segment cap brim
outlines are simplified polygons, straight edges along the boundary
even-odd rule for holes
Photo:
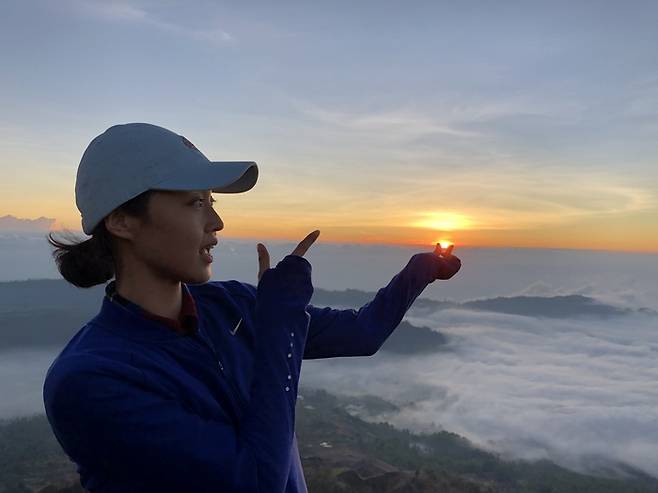
[[[166,190],[210,190],[217,193],[238,193],[248,191],[256,184],[258,176],[258,167],[255,162],[247,161],[231,162],[221,161],[219,162],[211,162],[212,165],[202,167],[189,172],[175,174],[158,183],[153,189]]]

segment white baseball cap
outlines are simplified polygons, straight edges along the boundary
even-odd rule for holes
[[[75,187],[76,204],[81,214],[84,234],[90,235],[103,218],[126,201],[150,189],[161,190],[208,190],[219,193],[238,193],[247,191],[255,185],[258,177],[258,167],[254,161],[209,161],[188,139],[165,128],[147,123],[130,123],[112,126],[91,141],[84,153],[78,168]]]

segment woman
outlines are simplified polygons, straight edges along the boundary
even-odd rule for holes
[[[44,402],[48,419],[62,448],[77,465],[83,488],[96,492],[306,492],[294,428],[296,402],[302,359],[373,355],[427,284],[454,276],[461,263],[449,250],[416,254],[376,297],[358,311],[312,307],[311,265],[303,256],[320,234],[314,231],[272,269],[267,248],[258,243],[258,286],[234,280],[210,282],[212,257],[209,253],[223,224],[212,205],[211,193],[240,193],[255,185],[259,170],[254,162],[210,162],[189,140],[169,130],[143,122],[112,126],[90,143],[82,157],[76,179],[76,203],[81,213],[83,230],[91,239],[69,245],[50,238],[59,270],[66,280],[81,288],[108,282],[100,312],[75,334],[49,368],[44,384]]]

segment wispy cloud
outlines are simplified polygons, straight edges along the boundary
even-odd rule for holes
[[[565,122],[577,120],[588,107],[582,102],[563,98],[558,101],[538,101],[532,97],[520,95],[520,96],[497,99],[484,99],[475,103],[459,101],[447,101],[441,104],[440,111],[449,122],[468,124],[489,122],[504,118],[517,117],[537,117],[548,118]]]
[[[435,211],[428,209],[426,204],[436,204],[437,184],[449,184],[441,187],[441,203],[448,204],[475,219],[470,226],[485,229],[515,229],[564,224],[597,216],[620,215],[658,209],[658,193],[651,183],[638,182],[637,177],[624,174],[623,170],[583,170],[577,167],[555,166],[538,167],[517,161],[500,159],[494,166],[474,168],[443,166],[439,160],[433,163],[428,161],[414,168],[414,172],[396,177],[397,186],[415,192],[408,200],[409,209],[419,216],[432,215]]]
[[[81,1],[74,2],[79,12],[102,19],[110,21],[148,21],[149,17],[144,9],[127,3],[109,2]]]
[[[386,108],[378,110],[364,111],[344,110],[327,107],[293,97],[289,97],[292,106],[297,112],[318,122],[330,125],[350,131],[379,132],[386,138],[400,138],[411,140],[434,135],[442,135],[461,138],[486,137],[483,130],[473,131],[474,124],[491,123],[504,118],[521,117],[539,117],[567,123],[579,120],[587,107],[581,102],[567,100],[555,101],[538,101],[524,95],[512,98],[496,99],[483,99],[478,102],[465,103],[458,99],[435,102],[423,110],[403,108]]]
[[[462,138],[477,137],[477,133],[446,124],[427,115],[405,109],[387,110],[372,112],[353,112],[330,109],[306,102],[296,101],[292,103],[295,108],[299,113],[320,123],[327,124],[351,132],[379,133],[384,139],[409,140],[433,134],[439,134]]]
[[[215,44],[227,44],[235,41],[234,36],[219,26],[208,29],[197,29],[162,20],[151,12],[140,6],[125,2],[103,2],[74,0],[73,5],[76,13],[110,22],[126,22],[137,23],[150,26],[164,31],[198,40]]]

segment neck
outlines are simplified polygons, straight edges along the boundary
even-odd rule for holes
[[[129,275],[117,277],[116,282],[116,290],[119,295],[138,305],[144,309],[156,315],[174,319],[178,319],[181,311],[182,303],[182,286],[180,281],[165,280],[151,276],[142,276],[138,277]]]

